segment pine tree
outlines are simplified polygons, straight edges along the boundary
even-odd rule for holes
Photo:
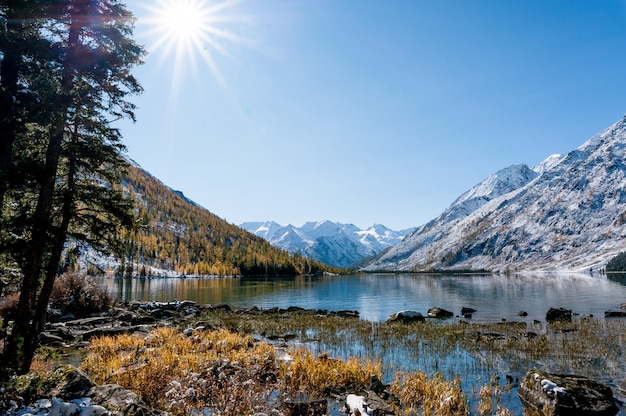
[[[114,240],[113,228],[120,224],[132,226],[131,206],[114,183],[119,180],[119,169],[123,164],[119,132],[110,126],[111,121],[120,117],[134,118],[134,107],[124,97],[142,90],[130,72],[131,68],[140,63],[144,50],[131,39],[133,17],[118,0],[55,0],[42,3],[29,10],[28,24],[39,29],[38,36],[46,37],[52,51],[38,53],[38,60],[28,60],[30,67],[18,67],[18,77],[29,82],[29,88],[46,100],[31,125],[20,134],[16,129],[11,142],[11,161],[1,172],[18,171],[31,172],[18,185],[4,179],[3,198],[11,189],[20,203],[17,209],[8,209],[6,201],[3,205],[3,220],[23,244],[4,245],[12,248],[13,257],[23,272],[20,297],[15,324],[6,340],[2,358],[5,375],[13,372],[24,373],[28,371],[44,323],[48,302],[65,242],[69,236],[101,248]],[[10,16],[22,16],[24,2],[5,1],[2,8],[5,27]],[[19,31],[4,30],[5,45],[19,44],[21,40]],[[17,53],[17,62],[27,62],[25,52],[4,47],[0,52],[5,56]],[[2,68],[12,63],[2,60]]]

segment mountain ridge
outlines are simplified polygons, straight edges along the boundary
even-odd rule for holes
[[[601,268],[613,256],[626,249],[626,227],[622,226],[626,219],[626,116],[564,156],[551,155],[532,170],[537,174],[526,183],[484,202],[470,212],[457,217],[443,215],[449,210],[454,211],[454,203],[437,218],[418,228],[400,243],[363,268],[364,271],[423,271],[439,269],[508,271],[512,270],[577,271]]]
[[[345,224],[324,220],[324,221],[308,221],[300,227],[296,227],[290,224],[283,226],[273,221],[257,222],[247,222],[240,224],[240,227],[266,239],[274,246],[285,250],[291,253],[299,253],[310,258],[335,267],[349,267],[367,257],[373,256],[381,251],[398,243],[411,229],[396,231],[390,229],[380,224],[375,224],[365,229],[361,229],[352,224]]]

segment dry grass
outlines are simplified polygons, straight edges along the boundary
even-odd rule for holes
[[[114,382],[139,393],[149,405],[167,410],[178,415],[186,415],[198,409],[210,408],[219,414],[245,414],[261,406],[266,399],[266,384],[271,381],[275,362],[274,350],[268,343],[255,343],[250,336],[240,335],[227,330],[207,331],[196,331],[193,336],[187,336],[177,329],[169,328],[159,328],[144,338],[137,335],[124,335],[113,338],[105,337],[92,341],[91,353],[83,363],[84,369],[91,373],[95,381],[101,383]]]
[[[380,363],[369,360],[361,360],[351,357],[346,360],[342,360],[331,358],[325,353],[315,356],[310,350],[303,348],[290,350],[289,359],[284,361],[280,368],[279,375],[285,392],[292,397],[310,397],[317,398],[326,396],[332,390],[339,387],[341,390],[357,392],[370,387],[372,376],[376,375],[382,379],[382,369]]]
[[[328,392],[357,392],[369,386],[372,375],[392,381],[392,390],[399,400],[398,415],[459,415],[471,414],[503,416],[519,413],[520,407],[511,403],[514,392],[509,384],[502,384],[497,375],[523,375],[530,367],[539,367],[552,372],[571,372],[606,382],[602,377],[617,379],[625,372],[626,320],[581,319],[571,323],[554,325],[538,324],[521,325],[512,323],[470,324],[459,322],[427,322],[408,325],[377,323],[331,316],[319,316],[312,312],[280,313],[254,316],[222,311],[212,311],[203,313],[202,320],[222,330],[195,333],[190,337],[183,335],[180,329],[160,328],[145,338],[127,335],[96,340],[84,366],[100,382],[115,382],[137,391],[152,405],[179,415],[211,407],[216,415],[252,414],[277,408],[283,399],[314,399],[328,396]],[[306,347],[294,348],[285,343],[289,360],[277,360],[276,349],[267,342],[257,342],[253,337],[304,339]]]
[[[440,372],[431,377],[422,372],[409,373],[405,372],[398,372],[392,386],[392,391],[399,398],[398,414],[409,416],[419,414],[426,416],[436,415],[441,416],[456,416],[469,415],[470,411],[466,396],[461,388],[461,381],[457,378],[448,382]]]

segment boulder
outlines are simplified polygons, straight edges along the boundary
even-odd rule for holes
[[[580,416],[584,415],[593,416],[614,416],[619,410],[614,400],[612,391],[608,386],[581,376],[552,374],[532,369],[522,378],[518,394],[524,406],[529,413],[533,414],[559,416]]]
[[[546,315],[546,320],[548,323],[561,322],[570,322],[572,318],[572,311],[564,308],[550,308]]]
[[[428,313],[427,313],[429,317],[438,318],[446,318],[454,316],[455,315],[451,312],[446,310],[438,307],[433,307],[428,310]]]
[[[419,312],[411,310],[403,310],[392,315],[388,318],[387,322],[400,322],[407,323],[416,322],[420,322],[425,320],[424,316]]]

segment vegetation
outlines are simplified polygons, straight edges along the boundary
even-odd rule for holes
[[[622,272],[626,271],[626,252],[621,252],[613,258],[608,262],[605,268],[607,272]]]
[[[136,199],[136,214],[142,226],[125,234],[125,255],[117,274],[121,276],[150,275],[157,269],[174,270],[183,275],[199,275],[286,276],[320,274],[324,272],[342,273],[341,269],[330,267],[297,254],[291,255],[286,251],[274,248],[265,240],[227,222],[185,198],[181,193],[173,191],[138,167],[130,167],[125,177],[124,184],[125,191]]]
[[[67,272],[56,278],[51,295],[50,306],[65,313],[72,313],[78,315],[83,315],[105,311],[110,308],[113,302],[112,296],[86,275],[73,272]]]
[[[20,294],[13,326],[3,344],[1,376],[28,372],[45,319],[48,303],[68,236],[97,248],[114,247],[116,229],[132,226],[131,205],[117,185],[124,164],[119,132],[110,126],[112,121],[123,117],[134,118],[134,106],[125,98],[142,90],[129,71],[142,60],[144,50],[132,40],[133,17],[118,0],[17,0],[0,2],[0,160],[0,250],[6,263],[20,272]]]
[[[84,363],[85,368],[97,376],[99,381],[120,383],[144,395],[150,403],[178,414],[211,407],[223,415],[268,412],[287,399],[310,400],[350,393],[359,393],[368,388],[372,375],[390,381],[389,391],[395,396],[394,406],[398,415],[465,415],[469,414],[505,416],[522,412],[519,404],[510,404],[518,377],[538,366],[553,373],[574,373],[604,382],[620,379],[626,367],[622,361],[626,336],[626,322],[620,319],[612,320],[582,319],[573,322],[531,326],[519,323],[468,324],[463,322],[373,323],[357,319],[318,315],[310,310],[285,313],[250,314],[212,309],[199,317],[209,331],[195,331],[188,337],[181,329],[161,328],[144,339],[139,336],[98,339],[91,350],[92,354]],[[306,347],[271,348],[268,341],[254,341],[251,334],[268,339],[300,339]],[[223,388],[221,396],[217,396],[219,376]]]

